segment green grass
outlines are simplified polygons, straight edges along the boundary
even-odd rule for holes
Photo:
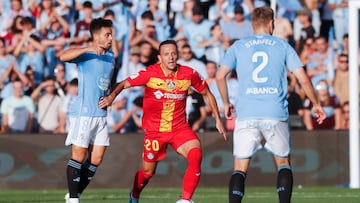
[[[352,189],[332,187],[307,187],[300,189],[295,187],[293,193],[292,203],[356,203],[360,202],[360,189]],[[63,197],[66,192],[65,190],[0,190],[0,203],[15,203],[19,202],[23,203],[27,202],[32,203],[40,203],[44,202],[49,203],[64,203]],[[129,191],[128,189],[89,189],[82,195],[81,203],[127,203]],[[143,192],[140,201],[142,203],[174,203],[179,199],[181,192],[180,188],[146,188]],[[275,188],[269,187],[247,187],[243,203],[278,203],[277,196]],[[227,188],[198,188],[193,198],[196,203],[227,203]]]

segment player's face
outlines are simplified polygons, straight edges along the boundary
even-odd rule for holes
[[[171,44],[167,44],[160,47],[160,53],[158,56],[159,61],[160,61],[164,68],[165,68],[172,71],[176,71],[177,65],[178,53],[175,45]]]
[[[98,33],[96,37],[95,35],[93,36],[98,38],[96,39],[95,39],[99,45],[104,47],[105,49],[109,49],[112,45],[112,28],[108,27],[102,27],[100,31]]]

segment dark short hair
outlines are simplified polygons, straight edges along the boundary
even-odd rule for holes
[[[78,78],[75,78],[73,79],[68,83],[72,86],[78,86]]]
[[[83,7],[86,8],[93,8],[93,5],[91,1],[86,1],[83,3]]]
[[[23,17],[20,23],[22,25],[29,25],[29,24],[33,25],[33,19],[31,17],[27,16]]]
[[[113,25],[112,21],[110,20],[105,19],[101,18],[96,18],[92,20],[90,24],[90,30],[91,36],[93,39],[93,35],[96,31],[97,32],[101,30],[101,28],[106,27],[110,27],[110,29]]]
[[[113,10],[109,9],[105,11],[104,16],[110,16],[108,15],[112,16],[115,16],[115,14]]]
[[[147,19],[154,20],[154,16],[152,12],[149,10],[146,11],[141,14],[141,19]]]
[[[177,44],[175,40],[169,39],[171,40],[166,40],[161,42],[159,46],[159,53],[160,51],[162,46],[170,44],[174,45],[176,48],[177,51],[178,49],[178,48]]]

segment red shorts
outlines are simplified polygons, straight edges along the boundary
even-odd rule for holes
[[[144,137],[143,160],[149,162],[154,162],[162,160],[166,157],[166,150],[169,143],[175,151],[183,144],[191,140],[199,140],[197,136],[191,128],[187,127],[186,128],[178,129],[172,132],[146,132]]]

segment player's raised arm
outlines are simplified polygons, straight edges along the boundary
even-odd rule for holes
[[[66,62],[70,61],[76,58],[77,58],[83,54],[87,52],[96,52],[97,56],[98,55],[104,52],[105,52],[105,48],[101,46],[91,46],[89,47],[82,47],[70,48],[64,51],[59,57],[61,61]]]

